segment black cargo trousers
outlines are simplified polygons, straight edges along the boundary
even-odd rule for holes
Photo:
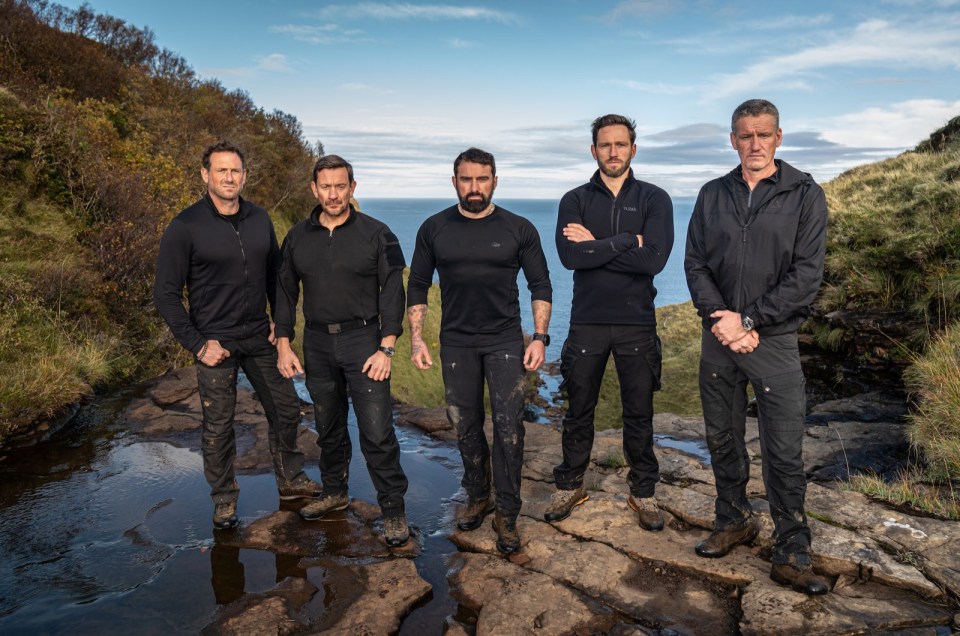
[[[721,345],[710,331],[702,330],[699,384],[708,445],[717,489],[715,529],[721,530],[740,523],[753,513],[746,493],[749,477],[750,459],[745,440],[748,382],[753,386],[758,406],[758,422],[763,478],[774,526],[775,544],[772,551],[772,562],[780,564],[810,565],[811,534],[804,511],[806,480],[802,455],[802,444],[805,427],[805,379],[802,371],[796,333],[761,337],[759,347],[749,354],[738,354]]]
[[[352,445],[347,426],[348,396],[352,402],[357,421],[360,446],[373,484],[378,494],[378,503],[385,517],[395,516],[404,512],[404,496],[408,487],[408,481],[400,465],[400,446],[395,432],[389,380],[374,381],[361,371],[365,361],[377,351],[381,340],[379,325],[375,321],[364,327],[340,333],[306,327],[303,346],[307,388],[313,401],[318,438],[317,442],[321,449],[319,464],[324,492],[344,495],[348,489],[349,466],[352,455]]]
[[[629,468],[627,481],[631,494],[639,498],[653,497],[659,478],[659,467],[653,446],[653,393],[660,388],[662,360],[661,345],[654,326],[578,324],[572,324],[561,354],[562,390],[566,391],[570,403],[562,423],[562,463],[553,469],[557,489],[572,490],[581,486],[590,459],[595,433],[594,418],[602,380],[608,359],[612,351],[620,386],[622,409],[624,454]]]
[[[211,487],[211,496],[215,503],[235,502],[240,492],[235,476],[236,439],[234,425],[238,369],[242,369],[253,387],[264,410],[268,423],[269,446],[275,475],[278,485],[295,479],[303,473],[304,456],[297,450],[297,438],[300,421],[300,400],[291,380],[282,377],[277,367],[277,352],[266,332],[244,339],[219,342],[231,355],[214,368],[197,362],[198,387],[203,417],[203,428],[201,444],[205,476]]]

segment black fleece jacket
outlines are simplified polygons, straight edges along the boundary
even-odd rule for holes
[[[303,314],[308,323],[332,324],[380,318],[381,336],[401,335],[404,309],[404,294],[402,277],[405,261],[398,239],[385,224],[351,207],[348,221],[330,231],[318,221],[322,208],[318,204],[307,218],[291,228],[284,240],[282,250],[282,266],[278,277],[280,288],[275,316],[277,337],[294,338],[296,313],[301,282],[303,286]]]
[[[708,316],[716,310],[727,309],[752,318],[760,335],[777,335],[795,331],[807,316],[822,281],[826,241],[827,210],[824,192],[811,176],[777,159],[778,173],[755,191],[753,198],[760,197],[746,209],[744,192],[748,187],[742,178],[740,166],[721,178],[708,182],[700,191],[688,229],[685,260],[686,278],[693,302],[707,329],[714,323]]]
[[[673,206],[669,195],[659,187],[636,179],[631,170],[616,198],[603,182],[598,170],[589,182],[565,194],[560,203],[555,238],[560,261],[568,269],[574,270],[573,278],[574,284],[570,324],[594,324],[656,326],[654,301],[657,292],[652,280],[665,266],[674,243]],[[570,223],[582,224],[594,235],[595,241],[572,242],[563,236],[563,228]],[[637,235],[643,235],[643,247],[639,247]]]
[[[270,322],[266,312],[267,300],[273,308],[276,297],[276,275],[281,260],[273,225],[265,210],[241,198],[237,229],[224,217],[219,214],[209,196],[205,196],[173,219],[161,239],[154,288],[154,303],[175,337],[184,348],[196,354],[208,339],[230,341],[268,332]],[[189,298],[189,314],[183,304],[183,289],[186,284]]]

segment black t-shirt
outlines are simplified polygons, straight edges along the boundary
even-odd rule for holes
[[[439,274],[442,311],[440,340],[442,344],[453,346],[490,346],[522,338],[517,273],[522,268],[533,300],[552,302],[552,291],[547,264],[536,228],[526,219],[499,207],[486,217],[473,220],[460,213],[457,206],[452,206],[427,219],[419,229],[408,282],[408,306],[427,304],[427,292],[432,283],[434,270]]]

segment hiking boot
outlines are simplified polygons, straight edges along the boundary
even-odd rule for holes
[[[234,528],[240,524],[236,513],[237,509],[236,501],[226,501],[228,502],[216,503],[213,518],[213,524],[215,529],[220,530],[225,530]]]
[[[773,564],[770,573],[770,578],[777,583],[789,586],[796,591],[810,595],[818,595],[827,594],[829,589],[824,581],[816,575],[810,565],[800,567],[790,564]]]
[[[476,498],[470,497],[467,504],[461,511],[457,521],[457,526],[460,530],[469,531],[476,529],[481,525],[485,516],[494,511],[495,507],[493,498],[488,495],[481,498]]]
[[[303,473],[293,480],[278,484],[279,499],[283,501],[304,498],[316,498],[321,496],[323,492],[322,485],[312,480]]]
[[[664,525],[662,516],[658,508],[656,498],[652,497],[641,498],[630,495],[628,499],[628,506],[638,513],[639,526],[648,531],[659,531],[663,529]]]
[[[319,519],[329,512],[347,509],[349,501],[348,496],[346,492],[333,494],[325,492],[317,499],[304,506],[299,512],[300,516],[305,520],[315,520]]]
[[[510,555],[520,551],[520,538],[516,526],[516,520],[507,520],[499,511],[495,514],[492,526],[498,537],[496,545],[498,550],[505,555]]]
[[[559,489],[551,495],[550,503],[544,514],[544,519],[549,522],[561,521],[570,515],[574,507],[581,504],[589,499],[589,495],[586,493],[585,489],[582,485],[573,490]]]
[[[395,515],[384,518],[384,533],[387,544],[392,547],[398,547],[404,545],[410,539],[410,533],[405,514],[401,512],[399,515]]]
[[[759,527],[755,518],[751,517],[738,524],[721,530],[714,530],[708,538],[699,542],[694,549],[700,557],[713,558],[720,558],[729,553],[735,546],[750,543],[756,538],[759,532]]]

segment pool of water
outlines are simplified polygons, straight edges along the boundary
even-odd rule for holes
[[[164,443],[139,441],[115,424],[129,394],[101,400],[84,408],[66,432],[32,448],[20,450],[0,468],[0,634],[197,633],[211,623],[219,606],[248,594],[268,591],[287,575],[320,580],[324,574],[301,569],[296,558],[258,550],[232,548],[215,543],[210,518],[212,509],[199,453]],[[446,618],[459,611],[447,588],[448,561],[457,549],[445,538],[451,526],[461,471],[456,449],[413,430],[398,427],[402,464],[411,482],[406,501],[408,517],[422,535],[423,551],[414,561],[421,576],[434,586],[432,596],[405,619],[400,633],[439,633]],[[237,513],[245,523],[277,511],[279,503],[273,475],[239,475],[241,490]],[[377,499],[359,450],[355,421],[350,419],[355,454],[350,479],[350,496],[374,503]],[[320,478],[315,464],[307,470],[312,478]]]

